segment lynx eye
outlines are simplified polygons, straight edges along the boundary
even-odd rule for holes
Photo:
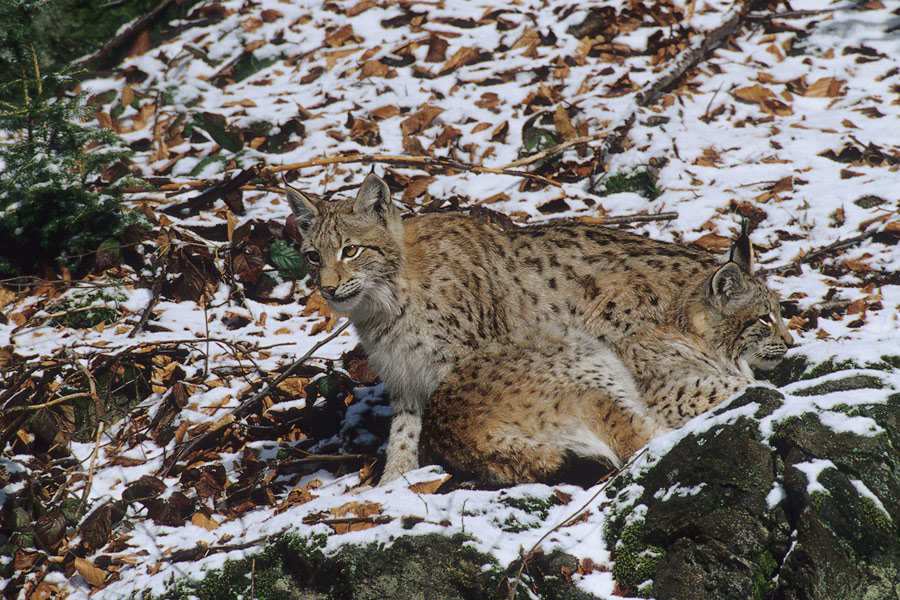
[[[355,258],[359,253],[362,247],[354,245],[348,245],[343,247],[341,255],[343,259],[350,259]]]
[[[321,260],[321,256],[319,252],[314,250],[306,252],[306,258],[309,263],[315,265],[319,264]]]
[[[760,316],[758,319],[761,323],[769,325],[773,323],[774,321],[771,314],[767,314],[766,315]]]

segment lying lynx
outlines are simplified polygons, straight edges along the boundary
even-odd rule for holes
[[[367,176],[355,200],[320,202],[290,188],[286,193],[303,239],[302,247],[314,283],[335,311],[348,314],[377,374],[390,390],[393,413],[383,482],[399,477],[404,471],[418,467],[418,446],[422,414],[429,396],[462,356],[467,356],[489,340],[541,322],[574,327],[614,341],[659,323],[679,289],[714,262],[711,257],[690,249],[595,225],[556,223],[498,232],[474,219],[458,213],[429,214],[404,220],[391,202],[387,184],[373,173]]]
[[[783,356],[791,339],[782,322],[776,295],[750,275],[749,242],[738,242],[728,263],[701,274],[672,302],[660,329],[643,331],[612,346],[578,331],[523,331],[491,343],[458,364],[445,383],[438,387],[426,408],[422,441],[422,455],[484,481],[502,484],[554,480],[572,454],[618,466],[651,439],[719,403],[753,382],[750,366],[770,368]]]

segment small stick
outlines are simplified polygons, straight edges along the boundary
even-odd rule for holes
[[[678,218],[678,212],[664,212],[655,214],[641,215],[642,214],[605,217],[593,217],[589,216],[581,217],[574,217],[576,222],[595,224],[624,224],[636,222],[641,222],[664,221],[673,220]]]
[[[60,397],[48,402],[34,405],[18,406],[9,407],[4,409],[4,413],[9,413],[38,410],[49,407],[69,401],[82,398],[90,398],[94,396],[94,394],[85,392],[81,392]]]
[[[85,505],[92,486],[92,482],[94,474],[94,468],[99,449],[101,437],[105,427],[105,422],[101,421],[98,424],[97,432],[95,438],[95,445],[91,457],[89,468],[88,479],[75,514],[78,515]]]
[[[770,274],[779,274],[795,268],[802,264],[808,263],[833,252],[852,246],[869,239],[882,232],[879,230],[871,230],[854,237],[842,240],[837,240],[831,244],[809,253],[787,264],[776,267],[758,269],[757,273],[762,276]]]
[[[241,417],[262,398],[270,393],[280,383],[286,379],[318,350],[338,336],[350,326],[349,320],[323,340],[319,341],[304,355],[292,363],[289,367],[270,383],[249,399],[243,402],[237,407],[231,410],[230,414],[237,418]],[[161,467],[159,473],[164,477],[179,460],[190,453],[196,447],[210,438],[216,432],[208,430],[184,444],[174,452],[168,464]]]
[[[501,170],[516,168],[530,164],[542,159],[547,156],[558,153],[572,146],[602,139],[606,137],[611,132],[605,132],[596,134],[578,137],[564,142],[558,145],[512,162],[497,168]]]

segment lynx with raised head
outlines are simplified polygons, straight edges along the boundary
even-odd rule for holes
[[[302,247],[314,283],[335,311],[348,314],[375,370],[390,391],[393,414],[383,482],[399,477],[404,471],[418,467],[418,448],[422,414],[429,397],[458,361],[490,341],[519,329],[545,323],[558,327],[576,327],[591,336],[615,341],[658,324],[679,289],[716,261],[698,251],[601,226],[558,222],[499,232],[461,213],[430,214],[404,219],[391,201],[387,184],[375,174],[369,174],[354,199],[323,202],[288,187],[287,196],[303,239]]]

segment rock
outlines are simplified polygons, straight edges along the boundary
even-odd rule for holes
[[[614,558],[613,576],[634,595],[662,600],[689,599],[696,600],[900,598],[900,430],[900,395],[893,395],[887,402],[846,409],[858,427],[838,433],[821,422],[818,414],[812,412],[777,423],[769,437],[759,425],[782,403],[783,397],[772,389],[752,388],[716,412],[722,420],[703,433],[688,435],[635,478],[627,474],[611,485],[614,509],[608,514],[607,541]],[[825,391],[879,386],[854,376],[851,381],[837,382]],[[808,479],[816,467],[821,468],[813,483]]]

